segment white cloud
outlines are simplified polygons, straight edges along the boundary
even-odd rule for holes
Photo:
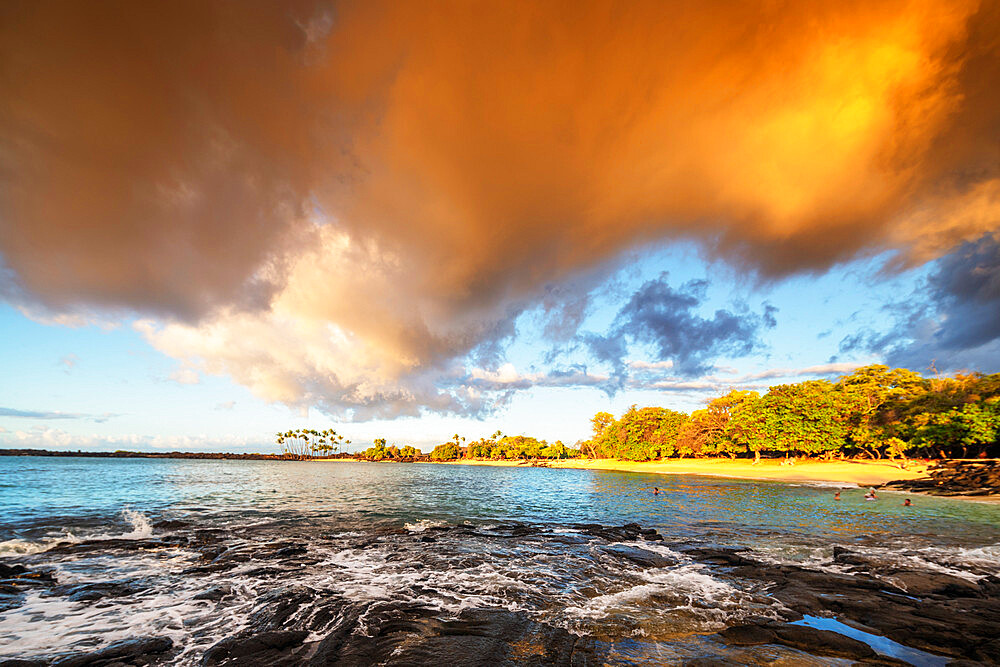
[[[474,414],[483,408],[489,400],[457,382],[466,372],[457,360],[507,320],[507,313],[453,312],[439,294],[430,295],[396,255],[367,243],[352,243],[347,236],[328,226],[317,228],[318,247],[297,258],[290,269],[285,287],[274,297],[268,310],[257,313],[223,308],[198,324],[139,320],[132,325],[159,351],[182,361],[182,367],[170,378],[183,383],[200,373],[230,376],[262,399],[299,408],[317,407],[330,414],[361,419],[419,414],[421,410]]]
[[[137,434],[114,435],[76,434],[60,429],[41,426],[30,430],[0,431],[5,434],[0,443],[9,448],[27,448],[38,449],[100,451],[121,449],[143,451],[153,450],[168,451],[217,451],[227,449],[237,451],[253,450],[267,453],[274,450],[273,443],[237,436],[224,437],[200,435],[190,436],[149,436]]]
[[[176,369],[169,375],[168,379],[179,384],[189,385],[198,384],[200,383],[200,377],[198,371],[189,365],[183,365]]]
[[[627,365],[631,368],[641,370],[667,370],[673,368],[674,364],[673,360],[667,360],[655,362],[651,362],[639,360],[631,360]]]
[[[823,376],[848,374],[866,364],[851,362],[840,362],[817,365],[800,368],[777,368],[743,376],[734,381],[739,382],[775,378],[785,378],[809,376]]]
[[[60,359],[58,363],[65,367],[67,373],[71,371],[75,367],[78,362],[78,357],[74,354],[68,354]]]

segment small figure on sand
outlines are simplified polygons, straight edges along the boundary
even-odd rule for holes
[[[834,495],[834,500],[841,500],[841,493],[840,491],[836,491]]]
[[[904,500],[903,505],[907,507],[912,506],[912,503],[910,499],[908,498]]]
[[[878,498],[874,487],[870,487],[869,491],[864,496],[865,500],[877,500]]]

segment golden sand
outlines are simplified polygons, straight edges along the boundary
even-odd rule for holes
[[[752,460],[740,459],[717,458],[713,459],[679,459],[651,462],[635,462],[610,459],[571,459],[545,462],[546,467],[559,468],[574,468],[664,474],[708,475],[733,478],[790,481],[836,482],[866,486],[874,486],[889,481],[903,479],[914,479],[925,475],[926,465],[921,462],[910,462],[904,470],[897,464],[886,461],[860,461],[846,460],[826,461],[798,460],[792,465],[784,464],[782,459],[763,459],[755,466]],[[487,461],[461,460],[446,463],[454,465],[525,466],[532,464],[518,461]]]

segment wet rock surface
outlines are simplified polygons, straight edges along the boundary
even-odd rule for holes
[[[688,550],[695,558],[730,565],[727,575],[743,581],[759,581],[769,595],[781,603],[780,615],[787,621],[799,620],[805,615],[835,618],[871,634],[885,636],[903,645],[938,655],[1000,665],[1000,580],[991,575],[975,581],[934,571],[905,570],[899,567],[878,566],[869,558],[841,548],[835,551],[834,563],[849,563],[851,571],[842,573],[761,562],[729,550]],[[779,643],[822,655],[831,655],[828,643],[830,636],[777,625],[771,619],[761,619],[756,622],[732,627],[718,634],[727,643],[741,645]],[[859,659],[867,656],[859,654],[844,656]]]
[[[31,570],[21,564],[7,564],[0,562],[0,613],[18,607],[23,603],[25,595],[32,590],[44,590],[54,586],[57,582],[55,575],[49,570]]]
[[[963,460],[941,462],[929,468],[927,477],[913,480],[898,480],[885,483],[882,488],[910,491],[940,496],[989,496],[1000,495],[1000,461],[994,460],[970,461]]]
[[[878,654],[867,644],[835,632],[784,623],[768,622],[758,625],[731,626],[718,634],[727,644],[739,646],[748,646],[766,644],[781,644],[815,654],[856,660],[877,658]]]
[[[529,619],[527,614],[494,609],[465,611],[453,618],[444,618],[430,609],[392,605],[381,605],[371,608],[347,604],[328,611],[324,638],[318,641],[303,642],[310,633],[303,631],[259,630],[224,639],[207,651],[202,663],[205,667],[235,665],[262,667],[269,665],[423,665],[446,664],[479,665],[593,665],[593,641]]]
[[[158,664],[169,657],[168,653],[173,647],[173,641],[165,637],[150,637],[125,640],[113,643],[99,650],[91,652],[82,652],[56,657],[49,662],[43,662],[54,667],[111,667],[112,665],[131,666]]]
[[[657,531],[634,524],[619,526],[580,524],[555,526],[507,523],[493,526],[435,525],[412,531],[383,525],[366,532],[281,538],[283,527],[271,533],[200,530],[172,523],[168,536],[133,540],[96,540],[56,546],[48,552],[0,562],[0,604],[9,599],[13,611],[29,596],[76,605],[75,609],[122,608],[122,619],[156,596],[172,596],[189,606],[162,621],[163,636],[130,637],[96,648],[10,656],[0,667],[19,665],[403,665],[574,665],[642,663],[641,643],[683,629],[719,655],[670,659],[671,664],[707,665],[754,664],[809,655],[817,660],[844,659],[866,664],[903,664],[842,633],[794,624],[806,616],[836,619],[852,627],[936,655],[977,664],[1000,664],[1000,579],[988,573],[966,576],[905,566],[845,547],[835,547],[829,561],[808,567],[767,562],[738,547],[669,545]],[[78,565],[87,557],[103,563],[113,558],[159,564],[145,578],[109,577],[101,581],[65,581],[54,563]],[[638,601],[648,613],[643,625],[629,610]],[[514,579],[515,564],[530,561],[531,567]]]

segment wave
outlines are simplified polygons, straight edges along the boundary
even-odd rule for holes
[[[122,516],[132,527],[131,531],[118,536],[119,539],[146,539],[152,536],[153,530],[148,518],[140,512],[128,508],[122,509]]]
[[[34,540],[28,539],[14,538],[4,541],[0,541],[0,557],[11,557],[31,555],[43,552],[59,544],[72,543],[78,543],[85,540],[111,540],[115,539],[138,540],[151,538],[153,534],[153,528],[147,516],[140,512],[127,507],[121,511],[120,515],[131,529],[121,533],[102,532],[94,534],[75,534],[68,529],[63,529],[58,535],[47,535]]]
[[[65,533],[59,536],[54,536],[46,537],[34,541],[15,538],[0,542],[0,557],[11,557],[29,555],[39,553],[47,550],[56,544],[65,543],[75,543],[81,540],[70,532],[66,531]]]

